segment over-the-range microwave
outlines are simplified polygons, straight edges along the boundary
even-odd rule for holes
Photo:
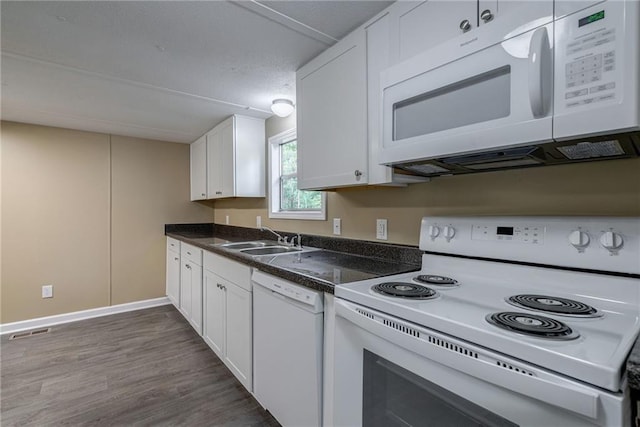
[[[599,1],[539,0],[522,2],[514,12],[387,69],[381,75],[383,136],[379,162],[419,175],[432,176],[571,162],[634,157],[640,153],[640,2],[636,0],[617,0]]]

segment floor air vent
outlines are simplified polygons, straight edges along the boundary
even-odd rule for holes
[[[446,349],[457,352],[466,356],[478,359],[478,354],[475,352],[466,348],[449,342],[445,340],[429,336],[428,341],[433,344]]]
[[[52,328],[44,328],[42,329],[38,329],[30,331],[21,332],[13,334],[9,337],[9,340],[13,340],[18,339],[45,334],[50,332]]]

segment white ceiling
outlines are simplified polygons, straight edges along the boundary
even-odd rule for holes
[[[191,142],[228,116],[237,113],[264,118],[271,116],[269,109],[272,99],[284,97],[295,101],[295,71],[312,58],[389,5],[390,1],[244,1],[4,1],[0,2],[2,51],[1,76],[2,119],[138,137],[181,142]]]

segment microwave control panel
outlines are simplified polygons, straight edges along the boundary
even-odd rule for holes
[[[615,102],[622,92],[620,74],[623,59],[621,46],[624,39],[624,17],[624,9],[614,2],[604,2],[559,20],[556,29],[556,45],[557,53],[556,60],[557,90],[563,91],[565,108],[573,109],[606,102]]]

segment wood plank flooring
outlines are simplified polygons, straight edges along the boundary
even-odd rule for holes
[[[9,341],[9,335],[2,336],[0,343],[0,423],[3,427],[14,426],[84,425],[115,426],[149,425],[220,426],[278,426],[277,421],[249,394],[172,305],[153,308],[55,326],[50,333]]]

